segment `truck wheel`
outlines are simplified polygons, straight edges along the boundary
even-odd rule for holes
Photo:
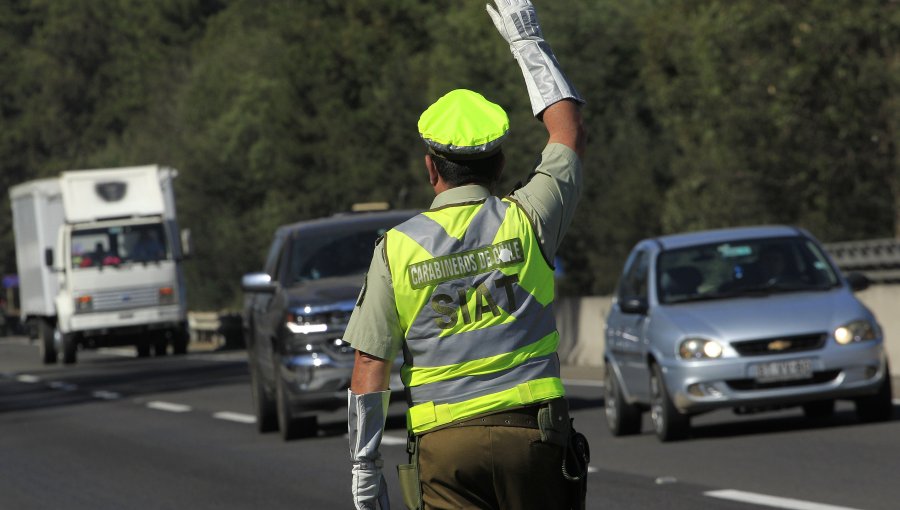
[[[641,430],[641,410],[636,406],[627,403],[612,369],[606,364],[604,404],[606,420],[609,429],[613,436],[620,436],[638,434]]]
[[[172,337],[173,355],[182,355],[187,354],[190,335],[186,325],[172,331]]]
[[[55,330],[47,320],[38,319],[37,323],[38,337],[41,356],[44,364],[56,364],[58,356],[55,344],[54,334]]]
[[[278,425],[283,440],[288,441],[302,437],[315,436],[318,427],[316,416],[295,417],[291,409],[284,382],[276,369],[275,373],[276,385],[276,402]]]
[[[654,363],[651,368],[651,377],[650,381],[651,391],[651,415],[657,437],[662,442],[674,441],[686,438],[690,427],[690,417],[679,412],[672,402],[665,385],[660,366]]]
[[[142,339],[136,345],[136,352],[138,358],[145,358],[150,356],[151,352],[151,346],[150,342]]]
[[[856,413],[861,422],[878,422],[889,421],[893,416],[893,409],[891,379],[890,370],[886,363],[884,377],[877,393],[870,396],[855,399]]]
[[[254,359],[250,359],[250,364],[251,388],[254,407],[257,420],[257,428],[260,433],[272,432],[278,429],[278,414],[275,400],[266,391]]]
[[[75,364],[77,360],[77,353],[78,343],[76,334],[70,333],[66,334],[60,333],[63,351],[63,364]]]
[[[162,338],[155,339],[152,343],[153,352],[154,356],[166,356],[168,351],[168,339],[166,335],[162,335]]]

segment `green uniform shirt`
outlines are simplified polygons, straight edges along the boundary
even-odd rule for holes
[[[539,162],[527,184],[509,195],[518,202],[531,219],[543,253],[548,261],[552,262],[561,241],[572,219],[582,187],[581,163],[576,153],[563,144],[550,144],[543,151]],[[353,348],[379,358],[393,360],[401,348],[404,337],[398,318],[390,272],[385,257],[383,247],[380,242],[376,247],[361,295],[344,335],[344,340],[350,342]],[[456,203],[470,202],[490,197],[490,190],[478,185],[467,185],[447,190],[437,195],[432,204],[432,209]]]

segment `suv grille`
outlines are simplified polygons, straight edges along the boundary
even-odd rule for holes
[[[742,356],[754,356],[789,353],[814,350],[819,349],[823,347],[827,338],[827,334],[823,333],[786,337],[745,341],[732,343],[733,348]]]

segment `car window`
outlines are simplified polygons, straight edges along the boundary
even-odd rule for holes
[[[267,254],[264,266],[264,271],[272,277],[276,277],[276,270],[284,239],[284,236],[276,236]]]
[[[619,289],[619,300],[623,300],[634,298],[647,298],[647,289],[648,267],[649,257],[647,252],[642,250],[636,253],[627,264],[623,274]]]
[[[660,302],[665,304],[704,299],[721,299],[756,293],[794,292],[808,290],[821,290],[831,288],[838,284],[837,275],[819,248],[809,239],[798,236],[782,238],[755,239],[703,245],[664,251],[659,255],[657,266],[657,288]]]

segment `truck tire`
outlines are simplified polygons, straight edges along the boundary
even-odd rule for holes
[[[187,354],[190,335],[187,326],[185,325],[172,331],[172,339],[173,355],[182,355]]]
[[[166,356],[168,352],[168,335],[164,333],[159,335],[159,338],[154,339],[152,343],[153,355],[159,357]]]
[[[150,356],[151,352],[151,343],[145,339],[140,339],[136,345],[136,352],[138,358],[145,358]]]
[[[56,364],[58,356],[54,336],[55,329],[46,319],[37,319],[37,331],[41,356],[44,364]]]
[[[75,364],[77,360],[77,355],[78,341],[76,334],[70,333],[66,334],[59,332],[61,339],[63,354],[63,364]]]

